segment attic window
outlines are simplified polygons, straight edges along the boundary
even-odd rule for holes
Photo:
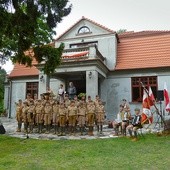
[[[78,34],[84,34],[91,33],[90,30],[87,26],[85,26],[81,27],[78,31]]]

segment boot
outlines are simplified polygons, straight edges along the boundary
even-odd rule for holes
[[[38,131],[36,132],[40,133],[40,124],[36,125],[38,126]]]
[[[51,127],[51,125],[48,125],[48,133],[50,133]]]
[[[63,127],[61,127],[61,136],[63,136]]]
[[[29,125],[30,133],[30,134],[33,133],[33,125]]]
[[[21,132],[21,125],[23,124],[19,123],[18,122],[18,127],[16,132]]]
[[[90,130],[90,136],[94,136],[93,131],[93,127],[91,127]]]
[[[128,131],[130,135],[131,139],[133,137],[132,134],[132,130],[130,129],[128,129]]]
[[[72,132],[73,130],[71,125],[69,128],[69,134],[72,135]]]
[[[100,125],[100,134],[103,134],[103,127],[104,126]]]
[[[24,123],[24,133],[27,133],[27,125],[28,124]]]
[[[134,139],[131,140],[133,141],[138,141],[137,135],[137,131],[134,131]]]
[[[63,136],[67,135],[66,134],[65,130],[66,131],[65,127],[63,127],[63,128]]]
[[[46,132],[44,133],[48,134],[48,125],[46,125]]]
[[[116,127],[114,128],[115,134],[115,136],[118,136],[118,128]]]
[[[126,136],[126,129],[122,129],[122,135],[125,136]]]
[[[57,132],[57,125],[54,125],[54,134],[58,133]]]
[[[42,124],[39,124],[40,128],[39,134],[40,133],[41,135],[42,131]]]
[[[91,132],[90,134],[91,130],[91,127],[89,127],[88,135],[90,136]]]
[[[73,134],[75,137],[76,133],[76,126],[74,126],[73,129]]]

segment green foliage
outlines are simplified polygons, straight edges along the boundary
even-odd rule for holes
[[[80,93],[78,96],[79,99],[83,98],[81,97],[86,97],[86,93]]]
[[[119,30],[115,32],[118,34],[123,33],[128,31],[125,29],[119,29]]]
[[[31,49],[34,51],[35,48],[40,50],[43,49],[36,58],[38,62],[43,60],[43,58],[46,54],[46,59],[51,61],[47,63],[55,62],[56,56],[51,58],[52,54],[56,53],[56,49],[52,48],[44,50],[42,46],[48,44],[53,40],[52,38],[56,33],[53,29],[62,21],[63,17],[67,16],[71,11],[72,6],[67,4],[70,2],[67,0],[24,0],[0,0],[0,20],[1,24],[0,31],[0,56],[3,60],[11,58],[14,63],[18,62],[19,63],[31,66],[32,62],[34,56],[29,57],[25,52]],[[50,68],[44,68],[45,73],[50,74],[54,72],[54,67]],[[60,59],[62,53],[59,51],[64,48],[59,48],[58,52],[57,61]],[[44,65],[47,66],[48,64]]]
[[[6,76],[6,71],[4,69],[0,69],[0,113],[2,113],[4,111],[3,106],[4,92],[4,84]]]
[[[132,170],[136,169],[141,170],[145,169],[158,170],[169,170],[169,166],[170,152],[169,153],[170,136],[166,136],[158,137],[154,135],[146,135],[145,138],[141,138],[138,142],[133,142],[129,139],[125,138],[106,139],[84,140],[62,140],[56,141],[44,140],[22,139],[0,135],[0,169],[23,169],[27,170],[32,169],[39,169],[43,170],[48,169],[69,169],[73,170],[84,169],[97,170],[95,169],[103,170],[107,169],[108,170],[120,170],[118,169]]]

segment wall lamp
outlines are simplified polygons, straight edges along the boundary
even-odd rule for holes
[[[92,77],[92,72],[90,71],[88,75],[91,80]]]
[[[45,76],[41,75],[40,80],[42,82],[44,82],[44,77]]]

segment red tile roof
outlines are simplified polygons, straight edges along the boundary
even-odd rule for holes
[[[12,71],[9,75],[9,78],[17,77],[32,76],[37,76],[39,75],[39,71],[35,66],[29,67],[27,67],[24,65],[16,63],[14,66],[13,70]],[[36,64],[36,62],[34,59],[32,64]]]
[[[98,23],[90,19],[83,16],[82,17],[81,19],[80,19],[69,28],[64,32],[60,35],[59,36],[56,40],[56,41],[60,39],[63,35],[70,31],[73,27],[83,20],[86,20],[101,28],[108,31],[108,32],[112,33],[116,33],[116,32]]]
[[[143,31],[141,32],[135,32],[119,34],[119,41],[118,46],[117,57],[116,70],[134,69],[147,68],[169,67],[170,67],[170,31]]]

